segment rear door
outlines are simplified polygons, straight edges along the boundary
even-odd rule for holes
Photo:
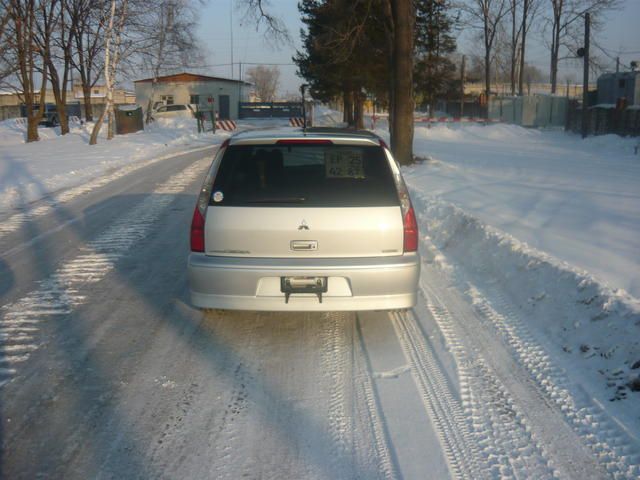
[[[400,205],[391,170],[382,148],[374,145],[337,145],[330,143],[287,144],[230,146],[225,153],[214,182],[206,220],[205,249],[208,255],[285,258],[294,257],[366,257],[400,255],[403,250],[403,228]]]

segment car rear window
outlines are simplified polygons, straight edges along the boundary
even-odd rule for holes
[[[295,145],[258,145],[229,147],[223,157],[213,185],[210,205],[221,206],[353,207],[374,206],[397,206],[399,202],[392,173],[382,148],[375,146],[359,146],[324,144],[301,144]]]

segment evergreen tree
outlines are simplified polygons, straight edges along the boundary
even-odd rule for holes
[[[416,60],[414,74],[414,78],[417,96],[421,103],[430,107],[430,111],[434,112],[436,100],[457,91],[457,82],[455,78],[456,67],[450,59],[450,54],[456,50],[456,42],[452,35],[453,21],[449,16],[450,5],[448,0],[416,0],[415,40]]]
[[[384,102],[388,87],[388,44],[383,24],[386,20],[383,13],[381,0],[302,0],[298,6],[307,29],[302,31],[303,51],[296,54],[294,60],[298,67],[299,73],[309,84],[312,96],[323,101],[329,101],[338,97],[342,98],[344,109],[344,121],[352,126],[363,127],[362,106],[367,96],[371,95]]]

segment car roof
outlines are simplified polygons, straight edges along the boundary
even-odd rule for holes
[[[333,143],[338,144],[365,145],[375,145],[379,146],[385,144],[379,136],[370,131],[342,128],[312,127],[305,129],[292,129],[288,130],[278,129],[253,129],[240,132],[230,137],[230,145],[247,145],[274,144],[281,140],[329,140]]]

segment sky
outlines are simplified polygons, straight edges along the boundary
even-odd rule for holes
[[[300,30],[303,26],[297,7],[297,0],[269,0],[269,10],[284,22],[291,37],[291,43],[278,46],[269,44],[263,35],[264,29],[256,30],[255,22],[245,18],[241,0],[209,0],[203,5],[198,34],[204,44],[205,62],[196,72],[236,79],[240,76],[238,61],[243,63],[242,71],[244,80],[249,63],[277,64],[281,72],[280,96],[296,93],[303,81],[296,76],[296,68],[292,61],[292,57],[301,46]],[[615,69],[615,57],[620,55],[622,63],[628,65],[631,60],[640,60],[640,0],[622,0],[620,9],[608,13],[605,18],[603,31],[595,33],[597,43],[606,51],[594,49],[598,55],[611,69]],[[527,62],[534,65],[547,74],[549,67],[549,56],[538,33],[534,32],[528,44]],[[469,55],[478,50],[468,32],[458,37],[458,50],[462,53]],[[567,76],[572,80],[579,80],[581,76],[579,65],[560,65],[559,80],[563,81]],[[231,41],[233,37],[233,60],[236,64],[231,70]]]

